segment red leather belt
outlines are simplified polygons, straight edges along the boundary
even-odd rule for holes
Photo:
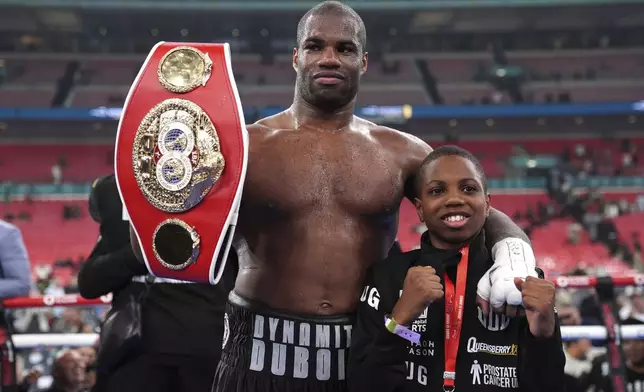
[[[140,242],[146,265],[151,274],[165,278],[216,284],[222,275],[234,235],[248,160],[248,136],[244,123],[243,111],[232,72],[229,44],[175,43],[161,42],[151,50],[128,94],[119,125],[116,146],[116,177],[121,197],[133,228]]]

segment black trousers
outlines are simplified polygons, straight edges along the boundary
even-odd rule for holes
[[[120,367],[108,375],[99,375],[96,387],[91,391],[99,392],[210,392],[212,386],[217,364],[216,359],[205,357],[191,357],[175,355],[153,354],[143,354]]]

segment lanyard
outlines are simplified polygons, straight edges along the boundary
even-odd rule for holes
[[[465,247],[460,250],[461,258],[457,268],[456,284],[454,284],[447,274],[444,274],[445,286],[445,364],[443,389],[446,391],[454,391],[455,380],[456,362],[462,326],[465,301],[465,295],[468,263],[469,247]]]

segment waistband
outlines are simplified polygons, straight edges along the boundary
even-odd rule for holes
[[[319,315],[310,315],[291,313],[287,313],[283,311],[276,310],[271,308],[265,304],[255,300],[251,300],[243,297],[233,291],[231,291],[228,296],[228,300],[229,304],[240,308],[243,308],[257,315],[261,315],[267,317],[273,317],[295,321],[322,324],[339,324],[352,325],[355,319],[355,314],[350,314],[325,316]]]
[[[297,379],[306,379],[320,381],[340,381],[346,379],[346,367],[353,325],[353,317],[349,315],[329,316],[309,316],[285,314],[266,307],[257,302],[248,300],[231,291],[226,309],[222,362],[228,366],[269,375]]]

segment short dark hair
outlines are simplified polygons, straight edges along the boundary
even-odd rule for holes
[[[416,189],[417,195],[420,195],[423,182],[424,169],[432,162],[440,158],[448,156],[458,156],[467,159],[474,164],[477,173],[480,177],[485,192],[487,193],[488,187],[486,174],[479,160],[475,156],[465,149],[452,145],[445,145],[447,146],[442,146],[434,150],[425,158],[420,166],[416,175]]]
[[[344,15],[349,16],[354,19],[358,26],[358,43],[362,52],[366,52],[366,42],[367,40],[365,24],[359,14],[349,6],[339,1],[325,1],[318,4],[305,13],[300,20],[297,27],[297,43],[298,48],[304,38],[304,32],[307,21],[311,16],[324,15]]]

